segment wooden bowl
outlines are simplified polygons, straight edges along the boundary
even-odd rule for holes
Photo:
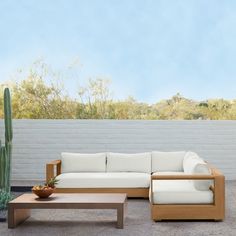
[[[46,188],[48,189],[44,189],[36,190],[32,189],[32,192],[38,196],[40,198],[47,198],[54,192],[54,188]]]

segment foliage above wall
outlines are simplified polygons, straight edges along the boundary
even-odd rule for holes
[[[236,120],[236,100],[214,99],[200,102],[185,98],[178,94],[169,99],[160,101],[152,105],[144,103],[137,102],[134,98],[130,97],[124,100],[114,100],[111,95],[109,81],[100,78],[88,80],[88,86],[78,88],[78,94],[77,98],[72,98],[66,94],[61,83],[55,78],[50,84],[45,82],[45,78],[48,78],[49,75],[46,69],[43,66],[30,69],[28,74],[19,82],[12,82],[7,85],[11,88],[12,96],[13,118],[20,119],[26,118],[31,119],[149,119],[172,120],[183,120],[202,119],[219,120],[223,119],[232,120]],[[2,92],[5,85],[1,85],[0,90],[0,118],[3,118]]]

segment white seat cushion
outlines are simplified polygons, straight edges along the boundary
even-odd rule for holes
[[[183,164],[184,170],[185,173],[188,174],[193,175],[197,174],[210,175],[211,173],[210,168],[209,168],[207,163],[195,153],[193,152],[187,152],[184,158]],[[193,180],[192,182],[197,190],[209,190],[209,187],[214,184],[212,180]]]
[[[119,153],[113,153],[109,152],[108,154],[107,152],[107,172],[136,172],[151,173],[151,153],[137,153],[133,154]]]
[[[106,153],[95,153],[91,154],[73,153],[62,152],[61,155],[61,164],[62,162],[61,169],[62,173],[85,172],[105,172],[106,170]]]
[[[153,151],[152,154],[152,172],[165,171],[183,171],[183,160],[186,153],[185,151],[171,152],[167,152]]]
[[[59,181],[56,187],[59,188],[148,188],[150,184],[150,174],[144,173],[138,173],[118,172],[102,173],[96,172],[98,173],[68,173],[60,174],[57,178]]]
[[[213,194],[211,190],[203,191],[196,190],[196,189],[190,181],[186,180],[154,180],[153,183],[153,203],[156,204],[209,204],[213,203]]]

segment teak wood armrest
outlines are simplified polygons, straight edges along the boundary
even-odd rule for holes
[[[51,161],[51,162],[46,164],[46,181],[48,181],[52,178],[58,175],[61,174],[61,160],[53,160],[55,161]],[[54,168],[56,165],[56,175],[54,173]]]
[[[61,160],[54,160],[49,163],[46,164],[48,165],[57,165],[61,164]]]
[[[207,175],[203,174],[197,174],[189,175],[185,174],[181,175],[152,175],[151,178],[153,180],[208,180],[213,179],[213,180],[217,177],[222,176],[223,178],[223,175],[219,170],[215,168],[211,168],[211,170],[212,174]]]
[[[198,174],[200,175],[155,175],[153,176],[152,174],[151,179],[154,180],[205,180],[212,179],[216,178],[212,175],[202,175]]]

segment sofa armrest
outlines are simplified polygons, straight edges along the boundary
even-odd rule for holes
[[[196,174],[194,175],[152,175],[151,178],[153,180],[206,180],[212,179],[216,178],[212,175],[206,175]]]
[[[53,160],[55,161],[51,161],[51,162],[46,164],[46,181],[48,181],[52,178],[58,175],[61,174],[61,160]],[[54,167],[56,166],[56,175],[55,175],[54,171]]]
[[[208,175],[204,174],[196,174],[188,175],[190,174],[176,175],[151,175],[151,179],[154,180],[208,180],[212,179],[213,180],[218,176],[223,176],[223,175],[220,170],[216,169],[218,168],[211,167],[210,170],[211,170],[211,174]]]
[[[211,189],[214,193],[214,201],[215,205],[218,209],[221,214],[221,218],[224,219],[225,215],[225,177],[222,173],[221,171],[216,168],[211,168],[212,174],[214,177],[214,187],[213,185]]]

